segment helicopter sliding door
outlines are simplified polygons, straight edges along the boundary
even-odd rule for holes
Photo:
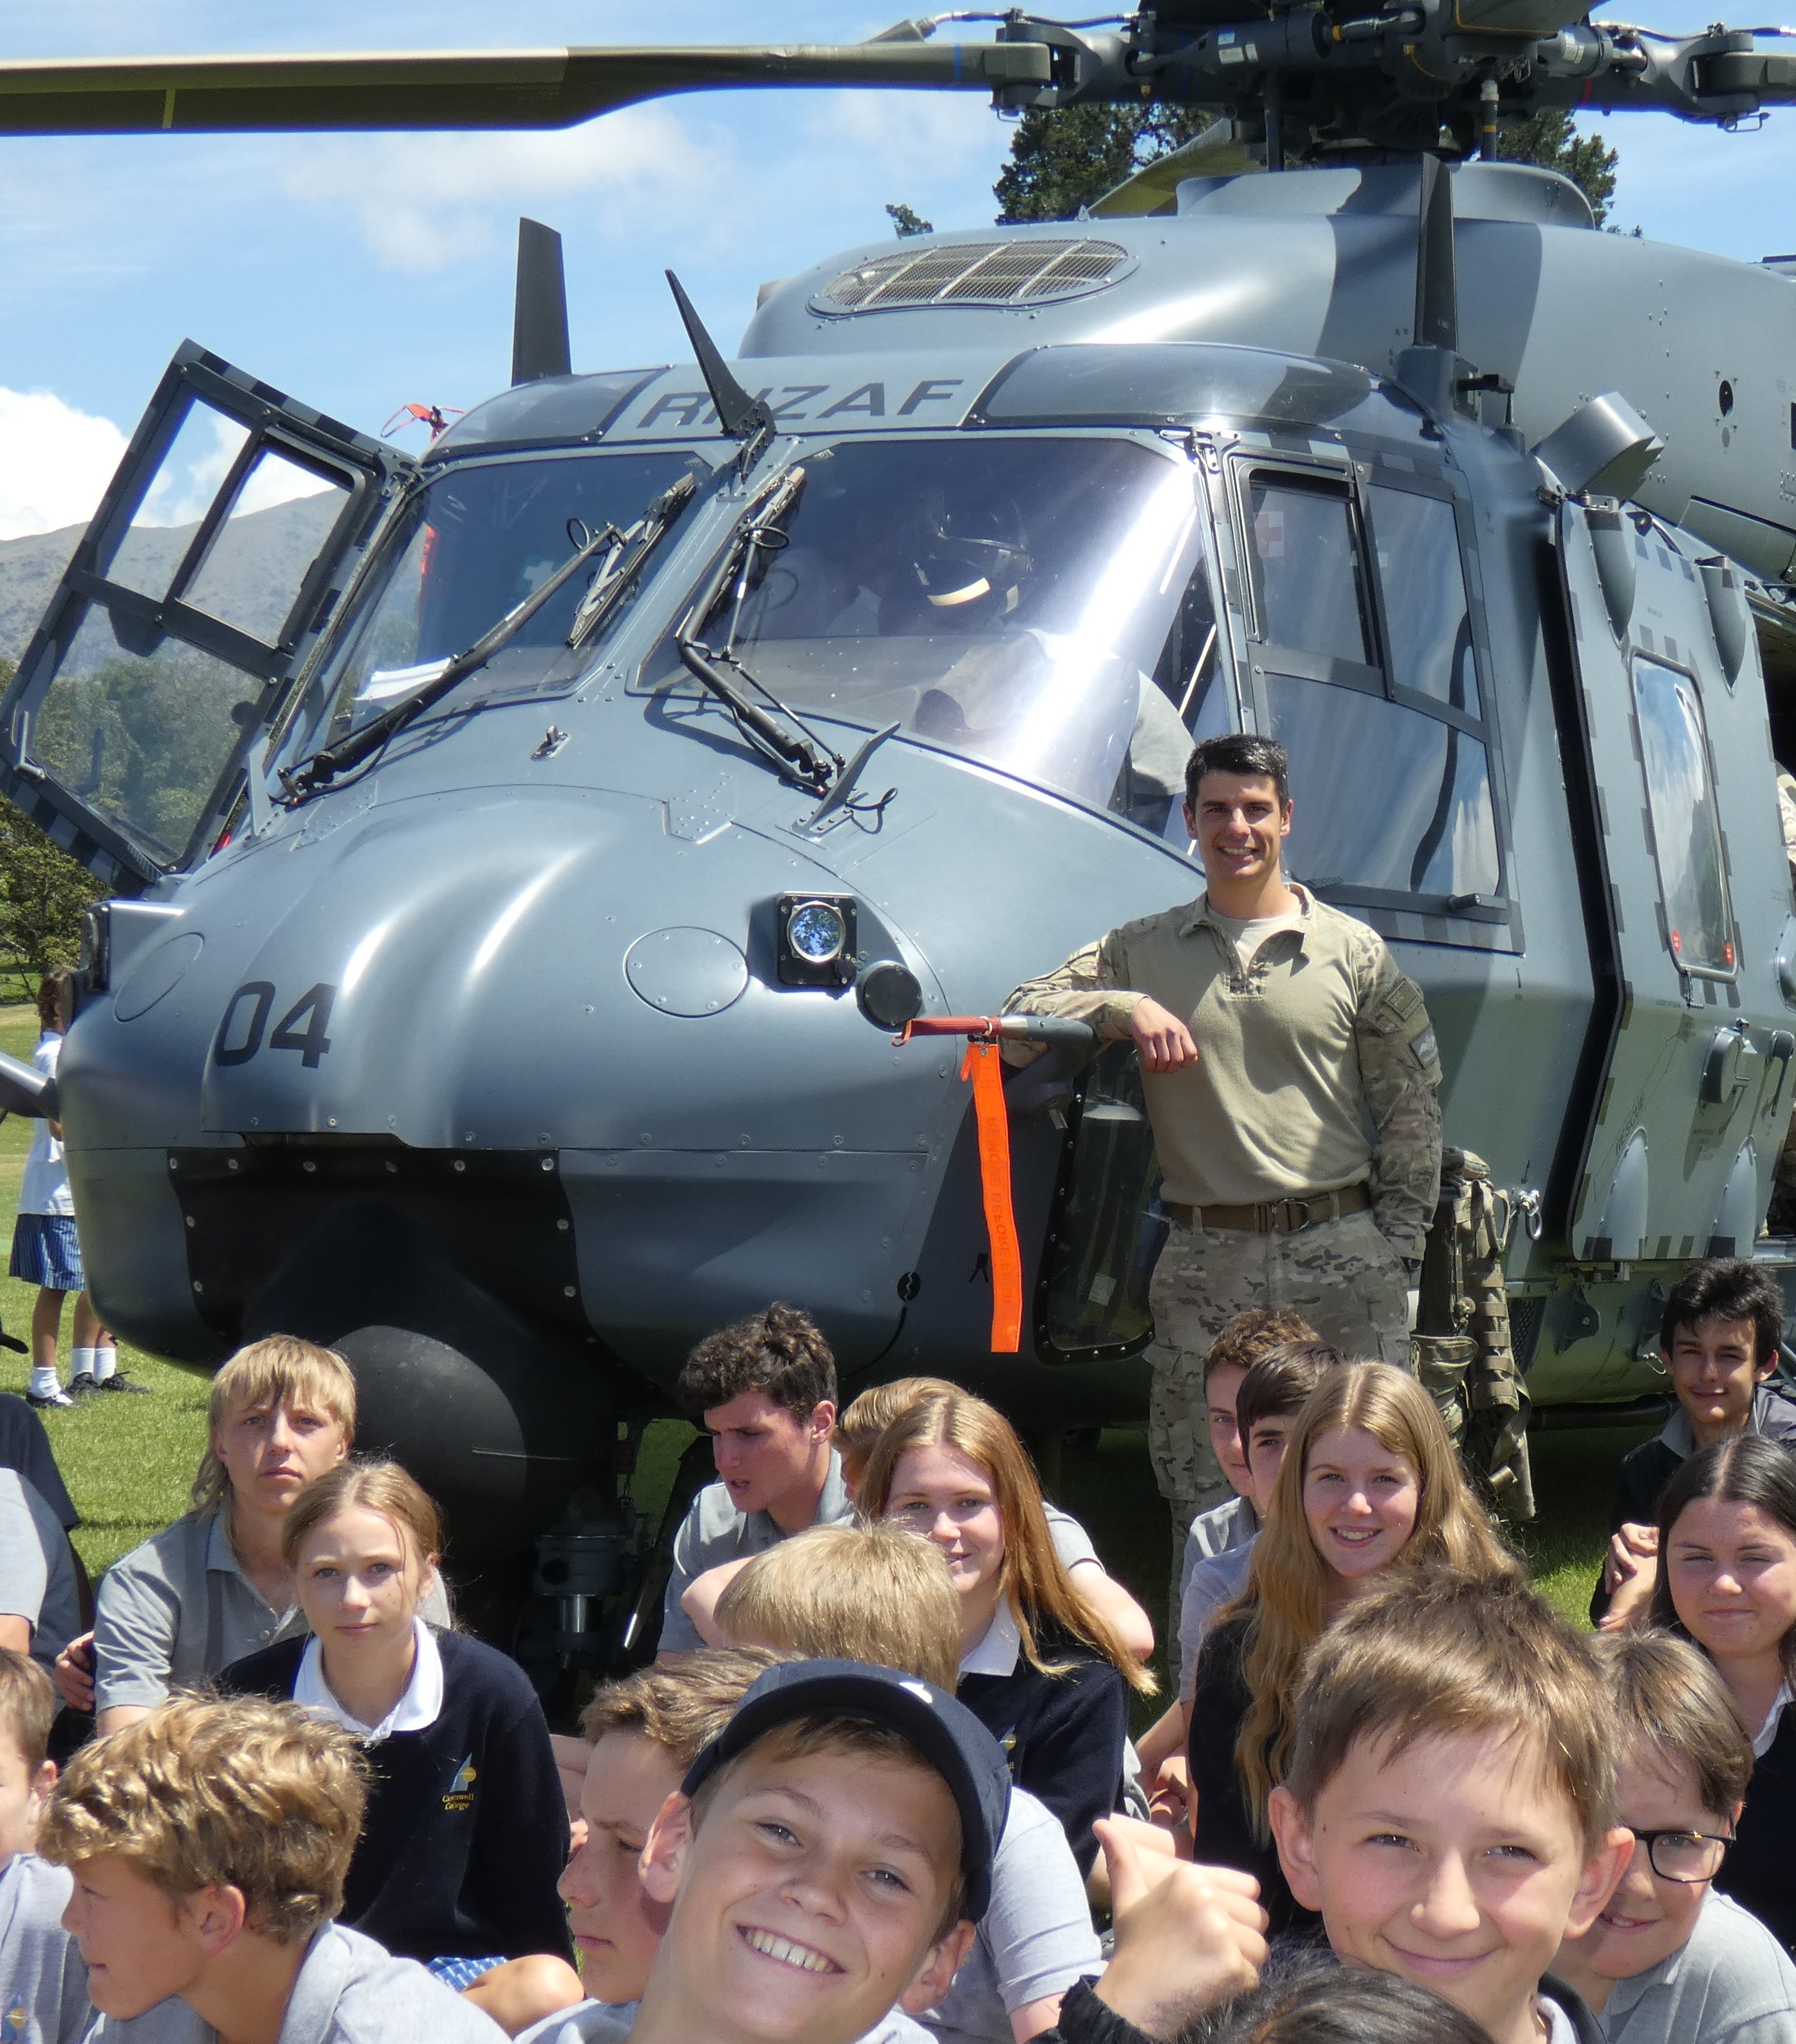
[[[399,480],[414,464],[372,439],[297,404],[186,341],[172,361],[0,705],[0,790],[112,887],[128,893],[208,851],[239,795],[247,757],[334,611]]]
[[[1606,1059],[1591,1070],[1584,1122],[1565,1132],[1583,1155],[1564,1175],[1572,1257],[1595,1266],[1750,1253],[1789,1101],[1791,1038],[1763,1018],[1782,1018],[1771,972],[1786,897],[1757,885],[1754,836],[1776,843],[1771,764],[1765,756],[1763,697],[1750,663],[1731,682],[1718,652],[1690,536],[1670,531],[1641,511],[1568,501],[1560,509],[1558,549],[1576,668],[1575,707],[1583,730],[1568,733],[1569,767],[1581,749],[1591,788],[1607,928],[1592,936],[1612,947],[1613,1019]]]

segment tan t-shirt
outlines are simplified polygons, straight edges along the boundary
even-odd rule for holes
[[[1122,926],[1010,996],[1006,1011],[1064,1014],[1092,1022],[1103,1041],[1126,1038],[1134,1006],[1147,994],[1185,1020],[1200,1051],[1198,1062],[1178,1073],[1142,1075],[1168,1201],[1191,1204],[1242,1204],[1368,1183],[1380,1228],[1403,1254],[1418,1254],[1437,1196],[1441,1139],[1437,1054],[1420,989],[1402,973],[1382,939],[1367,925],[1296,889],[1304,913],[1288,928],[1267,933],[1248,962],[1206,897]]]

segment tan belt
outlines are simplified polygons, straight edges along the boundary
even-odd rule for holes
[[[1179,1225],[1263,1233],[1294,1234],[1318,1223],[1369,1209],[1373,1201],[1367,1188],[1363,1183],[1329,1193],[1291,1197],[1258,1204],[1195,1206],[1168,1202],[1165,1210]]]

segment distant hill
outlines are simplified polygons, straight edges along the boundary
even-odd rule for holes
[[[188,599],[214,616],[269,640],[278,632],[297,588],[343,500],[332,489],[232,520],[204,566]],[[0,658],[17,662],[40,620],[85,527],[74,526],[0,542]],[[115,578],[147,593],[161,594],[194,536],[196,525],[134,528],[113,566]],[[68,671],[89,671],[119,651],[103,624],[91,620],[83,629]]]
[[[0,542],[0,658],[15,663],[21,658],[85,527],[77,525]]]

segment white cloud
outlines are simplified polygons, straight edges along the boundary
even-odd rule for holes
[[[0,387],[0,540],[81,524],[90,517],[127,444],[125,435],[110,420],[79,412],[48,390],[20,392]]]
[[[715,206],[717,194],[739,187],[735,153],[726,135],[698,130],[665,108],[635,106],[565,131],[354,137],[295,147],[281,175],[283,190],[305,203],[346,209],[358,217],[364,242],[377,260],[390,270],[423,273],[485,252],[510,236],[519,208],[547,206],[574,194],[598,195],[603,201],[592,217],[602,232],[650,221],[664,230],[670,221]]]

